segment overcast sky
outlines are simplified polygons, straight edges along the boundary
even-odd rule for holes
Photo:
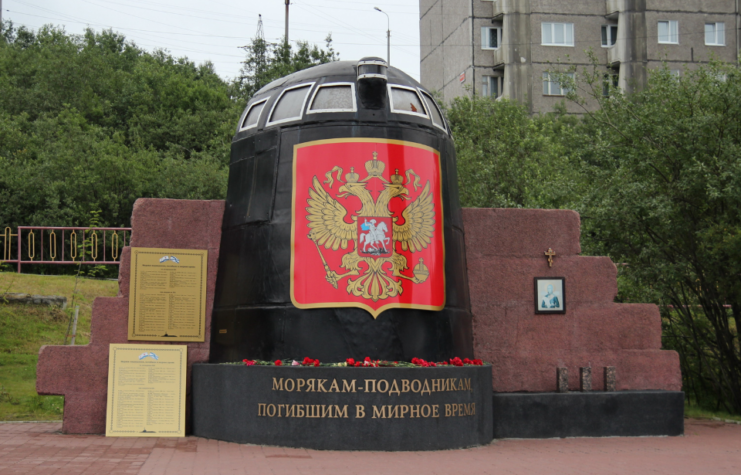
[[[161,47],[177,57],[185,56],[197,63],[211,61],[220,75],[227,80],[238,75],[245,52],[238,47],[246,44],[257,32],[258,14],[262,14],[264,34],[267,41],[278,41],[284,34],[285,0],[279,0],[49,0],[2,0],[3,20],[12,20],[15,25],[23,25],[34,30],[45,24],[61,25],[69,33],[82,33],[87,26],[97,30],[112,28],[148,51]],[[391,33],[391,63],[419,80],[419,0],[291,0],[289,40],[303,40],[323,46],[328,33],[332,34],[334,47],[342,60],[356,60],[366,56],[386,57],[386,39],[387,15],[373,10],[374,5],[389,13]]]

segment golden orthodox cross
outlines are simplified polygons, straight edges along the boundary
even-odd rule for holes
[[[552,267],[553,263],[553,257],[556,256],[556,252],[551,249],[553,248],[549,248],[544,254],[548,257],[548,261],[549,267]]]

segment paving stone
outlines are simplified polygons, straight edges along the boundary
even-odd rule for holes
[[[372,474],[395,475],[470,473],[483,474],[522,474],[545,473],[557,475],[647,473],[664,475],[741,473],[741,425],[712,421],[686,420],[684,437],[601,438],[498,440],[484,447],[432,452],[354,452],[320,451],[237,444],[192,437],[182,439],[108,438],[98,435],[62,436],[60,423],[0,423],[0,474],[38,475],[45,474],[139,474],[215,475],[228,474]]]

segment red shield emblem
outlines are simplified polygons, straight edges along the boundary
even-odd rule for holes
[[[375,139],[339,139],[299,144],[294,149],[291,280],[291,300],[298,308],[357,307],[365,309],[375,317],[388,308],[443,309],[445,301],[444,250],[440,160],[439,153],[431,148],[409,142]]]

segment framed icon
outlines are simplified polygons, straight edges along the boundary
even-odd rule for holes
[[[561,277],[535,277],[534,283],[535,314],[564,314],[566,310],[565,293],[565,278]]]

